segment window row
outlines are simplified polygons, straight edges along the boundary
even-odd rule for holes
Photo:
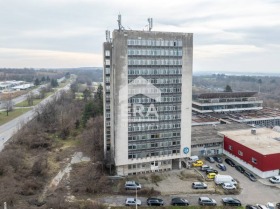
[[[154,99],[148,98],[129,98],[128,101],[129,103],[134,104],[150,103],[154,102]],[[159,102],[181,102],[181,96],[175,96],[171,97],[163,96],[161,97]]]
[[[136,141],[150,139],[160,139],[176,137],[180,137],[180,132],[164,132],[166,133],[150,134],[143,134],[131,136],[128,137],[128,141]]]
[[[211,143],[199,144],[191,145],[191,148],[206,147],[212,147],[221,146],[222,144],[222,142],[213,142],[215,143]]]
[[[145,143],[137,144],[129,144],[128,147],[129,152],[130,150],[134,150],[149,149],[154,148],[167,147],[180,145],[180,140],[176,140],[178,141],[172,141],[156,142]]]
[[[144,69],[146,68],[138,69],[133,69],[129,68],[128,71],[128,75],[174,75],[172,74],[180,75],[182,71],[181,68],[169,68],[153,69]]]
[[[171,150],[154,151],[149,152],[133,153],[129,153],[128,155],[128,159],[142,158],[158,156],[164,156],[168,155],[179,154],[180,152],[180,150],[178,149],[173,149]]]
[[[151,166],[155,166],[166,165],[170,164],[173,162],[170,160],[166,160],[162,161],[155,161],[147,163],[141,163],[128,165],[128,169],[130,170],[135,169],[146,168],[150,169]]]
[[[151,79],[147,79],[147,83],[158,84],[181,84],[182,80],[180,76],[180,78],[176,77],[178,78],[163,78]],[[128,82],[129,84],[133,82],[134,85],[136,81],[135,80],[135,79],[128,79]]]
[[[110,68],[105,67],[107,68],[105,68],[105,73],[108,74],[110,74]]]
[[[182,56],[182,50],[180,49],[128,49],[128,55],[131,56]]]
[[[172,105],[168,106],[155,106],[155,109],[152,109],[148,106],[143,106],[143,107],[142,111],[144,112],[156,110],[158,112],[162,112],[177,111],[181,111],[181,107],[180,105],[174,106],[176,105]],[[131,113],[135,112],[135,110],[133,110],[133,108],[134,107],[129,107],[128,112]],[[137,99],[142,99],[139,101],[144,101],[141,103],[150,103],[145,101],[147,100],[142,100],[144,98],[139,98]],[[132,100],[131,98],[128,100],[130,104],[132,104]],[[150,99],[149,101],[151,101]]]
[[[158,40],[152,39],[146,39],[148,40],[142,39],[128,39],[127,41],[127,45],[130,46],[154,46],[171,47],[182,46],[182,40],[162,40],[156,39]]]
[[[181,114],[162,115],[156,116],[147,116],[146,113],[142,113],[143,115],[144,116],[137,114],[134,116],[135,115],[130,115],[129,120],[129,122],[134,122],[151,121],[161,121],[176,120],[180,120],[181,118]]]
[[[166,93],[179,93],[181,92],[181,88],[172,87],[166,88],[167,87],[161,88],[157,88],[153,87],[149,88],[147,85],[146,89],[144,85],[142,89],[141,87],[135,88],[129,88],[128,91],[129,96],[133,96],[139,94],[143,94],[145,95],[150,94],[154,95],[154,93],[159,93],[157,94]],[[145,98],[140,98],[143,99],[147,99]],[[107,82],[107,77],[106,80]]]
[[[128,131],[131,132],[136,131],[140,131],[157,130],[164,130],[168,129],[181,128],[181,123],[166,123],[164,124],[141,124],[133,125],[129,124]]]
[[[132,59],[128,59],[128,65],[177,65],[181,66],[182,64],[182,60],[180,59],[134,59],[130,58]]]

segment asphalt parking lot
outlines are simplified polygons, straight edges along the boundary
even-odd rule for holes
[[[206,196],[212,198],[216,200],[218,205],[222,205],[221,201],[223,197],[233,197],[239,199],[243,205],[250,204],[265,204],[269,202],[275,203],[280,202],[280,185],[274,185],[269,183],[268,179],[260,179],[256,182],[252,182],[251,180],[241,173],[234,168],[225,163],[227,170],[223,172],[216,167],[216,163],[203,162],[211,166],[215,169],[219,171],[219,174],[225,174],[230,175],[239,182],[241,190],[240,194],[236,195],[223,195],[215,194],[215,189],[211,188],[208,190],[200,190],[198,194],[193,193],[198,191],[191,190],[190,186],[194,179],[187,181],[183,184],[174,180],[180,171],[170,172],[167,175],[169,179],[167,179],[157,188],[166,188],[171,191],[170,193],[162,192],[163,196],[158,196],[164,200],[165,205],[169,205],[173,197],[182,197],[188,200],[191,205],[198,205],[198,198],[202,196]],[[133,197],[131,194],[126,196],[110,196],[99,198],[100,202],[109,204],[110,205],[124,205],[127,197]],[[142,205],[146,205],[146,197],[140,197],[136,197],[142,201]],[[208,185],[212,185],[216,185],[211,182],[208,182]],[[175,192],[177,187],[179,191]],[[186,192],[184,192],[184,187],[185,189]]]

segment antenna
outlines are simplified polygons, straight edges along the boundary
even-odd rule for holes
[[[106,41],[109,42],[111,41],[110,35],[110,31],[108,30],[105,31],[106,35]]]
[[[152,18],[148,18],[149,28],[149,30],[150,32],[153,26],[153,19]]]
[[[118,21],[117,19],[119,30],[119,31],[124,30],[124,28],[121,23],[121,14],[118,15]]]

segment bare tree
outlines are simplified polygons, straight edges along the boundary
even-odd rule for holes
[[[97,116],[99,117],[91,118],[87,123],[86,128],[83,133],[83,144],[87,152],[88,151],[92,156],[92,161],[94,162],[103,161],[103,149],[104,145],[103,136],[104,135],[103,130],[103,117],[101,116]]]
[[[8,117],[8,113],[13,110],[13,107],[14,103],[12,99],[12,94],[10,93],[3,96],[3,101],[4,107],[6,111]]]
[[[34,96],[35,95],[31,92],[30,91],[27,95],[27,98],[28,106],[33,106]]]

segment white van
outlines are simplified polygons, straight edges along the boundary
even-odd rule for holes
[[[223,175],[217,174],[214,179],[215,183],[217,184],[230,183],[236,185],[237,185],[237,182],[229,175]]]
[[[198,156],[190,156],[189,159],[190,162],[197,162],[195,161],[199,160]]]
[[[280,183],[280,176],[274,176],[268,180],[271,182],[272,183]]]

